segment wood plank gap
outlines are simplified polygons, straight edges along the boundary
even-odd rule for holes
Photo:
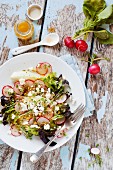
[[[22,157],[22,153],[24,152],[20,151],[19,152],[19,156],[17,166],[17,170],[20,170],[21,163]]]
[[[80,131],[80,127],[77,132],[76,138],[74,146],[74,150],[72,160],[71,166],[71,170],[74,170],[74,165],[77,151],[78,144]]]
[[[76,138],[74,146],[74,150],[72,160],[71,166],[71,170],[74,170],[74,166],[77,152],[78,147],[78,143],[80,134],[80,127],[77,132]],[[90,57],[92,57],[94,44],[94,35],[92,35],[91,45],[90,52]],[[90,65],[90,64],[88,61],[87,74],[86,72],[85,85],[87,89],[88,79],[89,77],[88,76],[89,72],[88,74],[88,69]],[[90,61],[90,58],[87,60]]]
[[[89,61],[88,64],[86,76],[85,83],[86,88],[87,88],[88,80],[89,77],[88,76],[89,72],[88,74],[88,69],[90,66],[90,61],[91,61],[89,57],[88,60]],[[91,44],[90,53],[90,57],[92,57],[94,44],[94,33],[92,36]]]
[[[45,0],[45,3],[43,13],[43,18],[42,22],[41,29],[39,37],[39,43],[41,40],[43,30],[44,22],[46,12],[47,2],[49,0]],[[41,47],[37,47],[37,52],[39,52],[40,48]]]

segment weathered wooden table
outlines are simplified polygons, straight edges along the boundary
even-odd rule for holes
[[[92,169],[97,170],[113,170],[113,162],[112,164],[113,156],[113,101],[113,60],[112,56],[113,52],[113,46],[100,45],[93,37],[92,35],[88,38],[89,50],[92,54],[92,52],[103,55],[103,54],[111,59],[109,63],[105,61],[100,61],[99,64],[101,67],[101,74],[94,76],[89,76],[87,72],[88,63],[81,61],[81,57],[77,57],[77,51],[74,49],[67,49],[63,44],[63,39],[66,35],[71,36],[73,35],[75,31],[82,27],[84,17],[82,9],[83,0],[25,0],[27,1],[21,0],[16,1],[14,0],[5,0],[1,1],[0,8],[0,64],[2,64],[8,59],[12,57],[10,50],[17,46],[22,44],[22,42],[18,42],[16,37],[14,33],[13,27],[15,23],[18,19],[25,19],[26,15],[26,10],[29,5],[33,3],[39,3],[43,8],[44,12],[43,17],[40,21],[33,23],[35,27],[35,41],[39,41],[49,32],[54,31],[58,33],[60,37],[60,41],[58,45],[54,47],[48,48],[50,47],[37,48],[33,49],[32,51],[42,51],[58,56],[58,57],[65,54],[72,54],[76,59],[79,65],[81,71],[83,75],[84,81],[87,87],[91,89],[92,95],[94,99],[95,106],[95,110],[90,117],[85,117],[80,129],[70,141],[61,147],[51,152],[44,154],[40,160],[36,164],[32,164],[29,160],[30,154],[21,152],[14,149],[8,146],[1,141],[0,142],[0,170],[17,170],[15,169],[27,170],[77,170],[75,169],[82,170]],[[101,168],[98,163],[93,163],[93,158],[88,154],[88,149],[92,147],[98,147],[101,151],[100,155],[101,157],[99,161],[102,162]],[[113,0],[107,0],[108,4],[113,3]],[[113,27],[111,24],[110,29],[113,33]],[[2,81],[1,77],[0,81]]]

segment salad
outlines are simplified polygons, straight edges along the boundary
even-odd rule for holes
[[[22,133],[26,138],[31,139],[33,135],[38,136],[39,136],[41,140],[45,143],[49,141],[48,137],[54,136],[54,135],[56,131],[65,121],[72,114],[70,108],[68,100],[72,94],[70,93],[71,89],[68,81],[64,78],[63,79],[62,73],[59,77],[55,72],[52,71],[52,67],[49,63],[45,62],[41,63],[37,63],[39,64],[34,68],[30,68],[21,72],[23,75],[20,76],[20,73],[16,73],[17,76],[13,76],[16,74],[14,73],[11,77],[14,83],[13,86],[9,85],[5,85],[2,89],[1,104],[3,107],[1,110],[0,116],[2,119],[3,126],[9,124],[10,128],[9,132],[8,133],[16,137],[21,135]],[[52,144],[53,146],[57,143],[53,142]]]

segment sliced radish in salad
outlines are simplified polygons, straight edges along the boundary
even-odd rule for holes
[[[15,99],[18,100],[22,100],[23,98],[23,96],[19,95],[15,95]]]
[[[65,117],[61,117],[63,118],[60,118],[56,120],[55,121],[56,124],[59,125],[63,124],[65,121]]]
[[[7,85],[3,87],[2,90],[2,94],[7,97],[10,97],[13,92],[13,88],[9,85]]]
[[[13,88],[16,94],[22,95],[24,90],[23,85],[20,85],[20,82],[18,81],[14,83],[14,88]]]
[[[43,63],[39,63],[36,67],[36,70],[38,74],[42,75],[46,75],[48,71],[48,70],[47,66]]]
[[[30,124],[28,125],[32,125],[34,120],[35,119],[31,118],[28,123]]]
[[[37,73],[41,75],[45,75],[51,73],[52,71],[52,67],[49,63],[45,62],[41,63],[39,63],[36,67],[36,69]]]
[[[64,94],[63,95],[59,97],[56,101],[58,103],[62,103],[66,101],[67,100],[67,96],[68,95]]]
[[[15,110],[16,112],[20,111],[21,107],[18,101],[15,105]]]
[[[31,87],[34,83],[34,81],[29,79],[25,80],[25,85],[29,87]]]
[[[45,86],[45,84],[42,80],[38,79],[36,81],[35,79],[35,84],[43,86]]]
[[[43,64],[42,62],[42,67],[47,67],[48,70],[47,73],[48,74],[52,72],[52,67],[49,63],[45,62]]]
[[[43,117],[39,117],[37,121],[37,123],[41,124],[45,123],[49,123],[49,120],[47,118]]]
[[[48,107],[46,111],[47,113],[44,114],[44,117],[48,119],[51,119],[53,117],[53,113],[52,109]]]
[[[21,134],[18,130],[15,125],[12,125],[10,129],[11,130],[11,134],[16,137],[21,135]]]

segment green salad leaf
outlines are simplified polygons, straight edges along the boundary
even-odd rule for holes
[[[84,0],[83,9],[83,11],[86,17],[91,18],[94,20],[94,19],[98,13],[99,13],[104,10],[106,6],[106,2],[103,0]]]

